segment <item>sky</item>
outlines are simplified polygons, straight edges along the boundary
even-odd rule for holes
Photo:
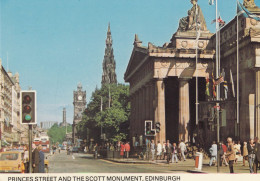
[[[37,91],[37,111],[38,117],[37,122],[50,121],[55,121],[62,122],[62,111],[65,106],[67,110],[67,122],[73,123],[73,91],[76,90],[79,81],[87,92],[87,102],[89,102],[92,94],[96,87],[101,87],[102,65],[105,49],[105,41],[109,21],[110,23],[112,35],[117,77],[119,83],[124,83],[124,75],[133,49],[134,35],[137,34],[145,47],[150,42],[157,46],[162,46],[165,42],[169,42],[172,36],[176,31],[178,27],[178,23],[180,18],[187,16],[187,12],[192,6],[189,0],[0,0],[0,57],[2,60],[2,64],[7,71],[9,70],[13,73],[19,72],[22,90],[27,90],[29,86],[33,89]],[[218,0],[219,11],[223,20],[227,22],[231,21],[236,15],[236,0]],[[197,0],[204,14],[208,28],[213,34],[215,31],[215,25],[210,23],[215,17],[215,6],[210,6],[207,0]],[[260,7],[260,0],[255,0],[256,4]]]

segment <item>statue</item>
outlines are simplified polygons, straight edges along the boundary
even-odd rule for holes
[[[247,8],[255,8],[256,6],[255,2],[253,1],[255,0],[244,0],[243,5],[244,6]]]
[[[197,9],[197,21],[200,25],[200,30],[205,31],[207,30],[207,28],[205,20],[201,9],[197,3],[198,0],[190,0],[191,4],[193,4],[193,6],[188,12],[188,16],[186,17],[181,18],[179,22],[179,26],[178,31],[184,32],[185,31],[192,30],[196,30],[196,7]]]

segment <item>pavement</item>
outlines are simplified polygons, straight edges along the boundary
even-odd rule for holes
[[[127,158],[129,159],[123,158],[114,158],[110,159],[104,159],[113,162],[125,164],[154,164],[160,166],[165,165],[170,165],[174,168],[172,169],[177,169],[180,167],[186,167],[188,173],[218,173],[217,171],[217,166],[209,166],[209,159],[203,159],[203,165],[201,170],[195,170],[195,160],[193,159],[188,159],[185,161],[180,161],[177,163],[171,163],[167,164],[167,161],[165,160],[153,160],[155,161],[149,160],[143,160],[136,158]],[[234,165],[234,172],[237,173],[250,173],[249,170],[248,162],[246,162],[246,166],[244,166],[242,165],[242,161],[240,161],[235,164]],[[219,173],[229,173],[229,166],[224,166],[224,165],[220,167],[220,171]]]

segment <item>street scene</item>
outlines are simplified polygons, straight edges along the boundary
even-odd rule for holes
[[[15,1],[9,0],[0,0],[0,173],[18,173],[22,175],[34,173],[46,174],[65,173],[91,174],[102,173],[154,173],[177,174],[217,174],[226,173],[256,174],[260,172],[260,6],[260,0],[230,0],[226,2],[215,0],[165,0],[161,2],[154,0],[133,1],[111,0],[102,0],[94,2],[90,0],[48,0],[44,1],[32,0]]]

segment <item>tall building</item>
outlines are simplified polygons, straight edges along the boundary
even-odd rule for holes
[[[50,129],[54,124],[58,124],[58,122],[56,121],[46,121],[44,122],[40,122],[40,127],[43,129]]]
[[[216,114],[220,109],[220,140],[225,141],[228,136],[238,140],[246,141],[254,137],[260,137],[260,33],[260,23],[255,20],[241,16],[232,20],[220,30],[220,34],[219,41],[221,49],[219,62],[221,66],[222,75],[227,82],[228,90],[224,87],[225,83],[219,83],[221,88],[221,97],[220,106],[216,106],[216,99],[214,93],[214,88],[215,84],[212,77],[215,73],[216,69],[215,61],[216,49],[216,35],[209,32],[203,19],[202,11],[199,11],[201,20],[200,25],[202,28],[199,39],[197,40],[196,27],[192,26],[194,19],[185,17],[180,20],[178,31],[173,34],[171,42],[166,43],[162,46],[156,46],[150,43],[145,47],[136,35],[132,54],[124,77],[125,81],[130,83],[131,110],[130,123],[130,134],[131,138],[144,136],[145,124],[145,120],[152,120],[154,126],[158,121],[160,124],[160,132],[149,136],[157,141],[163,142],[167,140],[171,142],[178,142],[183,139],[186,142],[193,140],[192,138],[196,137],[199,144],[209,146],[213,140],[217,140],[216,136],[217,130],[216,126],[217,118]],[[260,8],[252,6],[246,6],[260,17]],[[239,35],[239,58],[237,58],[237,30]],[[198,116],[198,120],[196,120],[196,105],[198,105]],[[239,80],[239,97],[236,92]],[[239,73],[237,71],[236,65],[239,65]],[[210,78],[210,86],[206,83]],[[191,13],[187,17],[195,15]],[[205,94],[207,88],[209,93]],[[195,94],[198,88],[198,95]],[[237,109],[237,99],[239,102]],[[195,53],[198,48],[198,54]],[[196,8],[195,4],[192,9]]]
[[[0,135],[1,141],[5,141],[7,143],[12,143],[12,127],[13,129],[12,120],[12,89],[14,85],[13,81],[12,80],[2,65],[2,61],[0,59],[0,95],[1,93],[0,100],[0,123],[1,133]]]
[[[61,124],[59,125],[62,126],[66,126],[67,125],[66,118],[66,108],[63,108],[63,120]]]
[[[77,87],[77,90],[73,92],[73,98],[74,112],[74,116],[72,130],[73,131],[72,135],[72,139],[73,143],[75,143],[77,138],[78,138],[77,131],[77,124],[81,121],[82,117],[82,114],[86,107],[86,91],[84,91],[83,92],[81,83],[79,83]]]
[[[112,37],[110,28],[110,24],[109,23],[108,27],[106,43],[105,53],[103,63],[103,68],[102,81],[102,85],[107,84],[112,84],[117,83],[117,78],[115,70],[116,66],[116,61],[115,63],[114,57],[112,45]]]

